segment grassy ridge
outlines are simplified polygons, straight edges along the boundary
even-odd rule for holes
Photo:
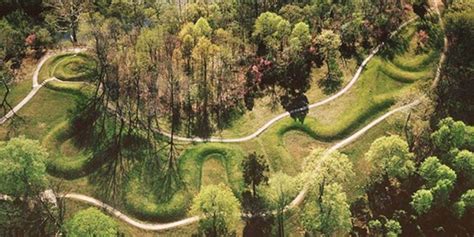
[[[95,69],[96,67],[96,62],[89,55],[82,53],[67,53],[59,55],[50,58],[44,63],[39,73],[38,78],[38,84],[49,78],[55,77],[61,80],[68,81],[78,81],[85,80],[93,78],[96,73]]]
[[[204,163],[210,159],[217,160],[224,167],[226,174],[222,174],[222,182],[227,182],[232,189],[235,195],[239,197],[243,187],[243,182],[240,165],[244,156],[243,152],[237,147],[220,144],[213,144],[207,143],[194,146],[186,150],[180,157],[178,163],[178,168],[182,179],[183,185],[172,197],[171,199],[165,202],[159,202],[156,193],[155,188],[148,187],[142,178],[145,175],[151,175],[135,171],[127,185],[125,197],[125,207],[132,213],[144,219],[166,221],[176,220],[185,215],[191,203],[192,199],[200,190],[202,183],[203,175],[202,171]],[[155,187],[160,182],[158,177],[156,179]]]

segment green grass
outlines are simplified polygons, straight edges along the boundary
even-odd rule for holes
[[[125,192],[125,206],[128,211],[144,219],[166,221],[175,220],[185,216],[193,197],[197,195],[202,185],[214,182],[222,182],[227,183],[238,198],[243,188],[243,181],[240,167],[244,154],[237,146],[218,144],[200,144],[187,149],[180,157],[178,163],[178,167],[183,183],[183,187],[173,195],[171,199],[165,202],[160,202],[153,188],[146,185],[142,178],[145,175],[153,175],[151,174],[143,174],[139,172],[132,175]],[[219,175],[222,177],[211,177],[203,174],[203,169],[210,170],[220,170],[225,172]],[[161,182],[157,178],[156,182]]]
[[[10,104],[12,108],[16,106],[24,97],[26,97],[32,88],[32,84],[31,79],[29,80],[24,80],[17,82],[13,83],[9,86],[10,92],[7,98],[8,103]],[[3,95],[2,96],[6,93],[6,89],[1,84],[0,89],[0,95]],[[0,111],[0,118],[4,115],[3,111]],[[4,99],[2,98],[4,97],[0,98],[0,99]]]
[[[347,155],[353,164],[355,175],[354,179],[349,182],[346,187],[348,191],[350,200],[354,200],[359,196],[364,194],[364,185],[367,183],[370,172],[370,163],[364,158],[365,154],[369,149],[374,140],[382,136],[396,135],[403,136],[403,127],[406,117],[406,113],[397,113],[378,124],[358,139],[340,150],[343,153]]]
[[[61,80],[68,81],[78,81],[89,80],[95,76],[96,72],[96,62],[89,55],[81,53],[67,53],[63,54],[49,58],[43,65],[39,73],[38,82],[40,83],[49,78],[55,77]]]
[[[239,137],[248,135],[252,133],[271,119],[285,111],[279,103],[273,109],[272,104],[272,99],[268,96],[255,100],[255,105],[252,111],[247,111],[234,121],[231,122],[230,126],[222,131],[219,135],[227,137]],[[323,93],[323,91],[317,84],[319,79],[321,79],[326,73],[326,67],[319,68],[313,68],[310,76],[311,78],[311,88],[305,93],[310,103],[316,102],[330,96]],[[345,63],[340,61],[342,71],[344,75],[342,85],[343,86],[349,82],[357,68],[356,61],[354,60],[348,60]]]
[[[57,125],[68,119],[68,111],[74,108],[77,100],[84,100],[85,98],[77,94],[73,94],[59,90],[55,90],[47,88],[41,88],[33,99],[18,112],[19,118],[15,118],[13,121],[11,120],[4,125],[0,127],[0,138],[5,139],[6,131],[13,122],[16,127],[16,130],[13,135],[24,135],[29,138],[34,139],[41,140]]]
[[[185,216],[193,198],[203,185],[225,183],[231,187],[235,195],[239,197],[243,187],[241,164],[244,154],[255,151],[264,155],[270,165],[271,172],[281,170],[290,175],[297,175],[301,170],[302,159],[315,147],[326,147],[354,132],[385,112],[401,98],[417,89],[418,84],[428,81],[432,76],[439,52],[434,50],[419,54],[414,53],[411,42],[408,50],[395,56],[392,61],[377,56],[367,65],[360,79],[349,92],[332,102],[310,111],[303,124],[287,118],[276,123],[256,139],[236,145],[207,143],[187,145],[178,159],[178,168],[184,185],[167,201],[159,201],[158,193],[160,186],[159,173],[142,172],[144,164],[135,166],[125,184],[124,196],[120,201],[118,207],[137,217],[148,220],[171,221]],[[47,83],[47,88],[42,88],[37,95],[20,113],[25,119],[25,123],[19,127],[18,132],[31,138],[40,139],[52,154],[48,167],[49,173],[63,177],[72,178],[86,176],[93,165],[95,169],[101,167],[93,163],[87,150],[78,149],[68,135],[67,126],[68,110],[74,107],[76,100],[83,100],[89,91],[80,84]],[[382,135],[399,132],[399,123],[388,121],[381,123],[358,140],[342,150],[353,160],[357,177],[349,190],[356,194],[360,190],[364,175],[364,169],[367,165],[362,158],[373,140]],[[283,112],[282,108],[271,110],[268,97],[258,101],[255,109],[236,120],[230,128],[222,132],[222,136],[235,137],[249,134],[277,114]],[[41,78],[45,79],[56,73],[67,75],[73,71],[64,60],[72,55],[49,59],[48,65],[41,73]],[[325,97],[313,80],[313,88],[308,93],[311,102]],[[73,191],[82,192],[83,186],[74,186],[75,182],[85,178],[67,181]],[[325,72],[316,70],[312,73],[315,79]],[[156,185],[152,185],[144,179],[155,179]],[[346,82],[352,75],[346,72]],[[0,126],[0,140],[4,128]],[[413,32],[409,30],[403,34],[409,35]],[[87,182],[86,187],[96,187]],[[54,65],[64,69],[58,71]],[[356,67],[348,65],[347,69]]]
[[[228,185],[228,182],[227,173],[223,164],[222,160],[222,156],[218,154],[214,154],[216,155],[211,155],[207,157],[205,161],[203,163],[201,171],[201,186],[213,185],[217,185],[221,183]]]

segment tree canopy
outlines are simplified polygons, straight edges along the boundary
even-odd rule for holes
[[[75,237],[93,236],[114,237],[118,235],[118,224],[110,217],[104,214],[99,210],[95,208],[91,207],[77,212],[71,219],[66,222],[65,227],[68,236]]]
[[[229,188],[221,184],[219,185],[211,185],[202,187],[200,193],[194,198],[190,213],[193,215],[197,215],[202,217],[199,222],[200,231],[207,236],[222,236],[235,231],[240,220],[241,210],[239,201],[233,194]]]
[[[49,154],[41,146],[38,141],[27,139],[24,137],[17,137],[19,138],[14,138],[7,142],[0,142],[0,175],[2,178],[0,181],[0,193],[2,193],[19,197],[27,196],[39,193],[45,188],[47,183],[46,176],[46,160]]]

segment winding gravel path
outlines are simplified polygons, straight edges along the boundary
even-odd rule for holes
[[[47,79],[41,83],[38,83],[39,72],[46,61],[53,56],[58,54],[59,53],[54,54],[49,53],[42,57],[35,70],[32,77],[32,89],[26,97],[20,102],[10,111],[4,116],[0,118],[0,125],[4,124],[8,119],[12,117],[31,100],[42,87],[49,82],[54,80],[59,81],[61,81],[55,77]],[[74,49],[65,50],[61,51],[60,54],[71,52],[73,52],[77,53],[86,50],[83,48],[72,48]]]
[[[217,142],[228,143],[248,141],[258,136],[276,122],[288,116],[292,113],[321,106],[334,100],[347,92],[359,78],[364,68],[380,49],[383,45],[382,43],[374,49],[371,53],[362,63],[349,83],[339,92],[321,101],[312,104],[306,107],[283,113],[277,116],[268,122],[253,133],[247,136],[239,138],[218,138],[212,137],[207,139],[197,138],[192,138],[173,136],[176,140],[191,142]],[[98,207],[102,209],[111,215],[133,226],[144,230],[155,231],[160,231],[167,230],[191,224],[198,221],[201,217],[195,216],[168,223],[149,223],[137,220],[128,216],[111,206],[99,200],[89,196],[75,193],[68,193],[59,195],[62,197],[86,203]],[[418,99],[409,104],[399,107],[388,112],[381,116],[350,136],[338,142],[326,150],[326,155],[349,144],[367,132],[367,131],[395,113],[407,110],[421,102]],[[38,75],[41,67],[51,55],[46,55],[40,62],[33,76],[33,88],[27,96],[9,113],[0,119],[0,124],[2,124],[15,113],[28,103],[41,87],[52,80],[58,80],[55,78],[50,78],[38,85]],[[305,186],[287,208],[294,208],[302,203],[307,192],[308,188]],[[396,34],[397,32],[415,19],[411,19],[400,26],[392,35]],[[13,200],[9,196],[0,194],[0,200]],[[73,49],[78,52],[83,49]],[[166,133],[162,134],[166,136],[170,135]]]
[[[133,226],[144,230],[153,231],[163,231],[187,225],[197,222],[200,218],[199,216],[194,216],[177,221],[168,223],[149,223],[137,220],[128,216],[111,206],[99,200],[89,196],[75,193],[70,193],[62,195],[62,196],[69,199],[87,203],[102,209],[111,215]],[[352,142],[358,138],[370,129],[395,113],[407,110],[421,102],[417,100],[413,102],[390,111],[375,120],[347,138],[335,144],[326,151],[326,155]],[[304,187],[291,203],[288,205],[287,209],[294,208],[302,203],[307,193],[308,188]]]

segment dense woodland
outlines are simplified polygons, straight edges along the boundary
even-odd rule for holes
[[[255,108],[257,99],[269,98],[272,108],[283,108],[295,120],[303,124],[308,113],[309,101],[306,94],[311,87],[319,87],[325,95],[332,95],[343,87],[343,69],[351,59],[360,64],[380,43],[382,57],[391,58],[406,44],[400,35],[391,34],[411,18],[417,17],[416,43],[420,52],[430,47],[442,49],[444,35],[447,39],[446,59],[441,67],[441,78],[433,90],[422,88],[427,97],[422,109],[407,115],[402,135],[383,136],[372,142],[364,157],[370,164],[362,194],[350,200],[346,185],[354,176],[354,167],[346,154],[337,152],[326,155],[322,149],[316,149],[304,161],[301,175],[293,177],[278,170],[271,170],[265,155],[249,151],[241,162],[244,190],[238,194],[230,187],[213,185],[203,187],[189,206],[189,215],[203,215],[194,236],[235,236],[239,227],[243,236],[293,236],[287,226],[297,215],[304,236],[470,236],[474,233],[474,49],[474,2],[470,0],[455,0],[440,2],[442,15],[438,17],[433,3],[426,0],[231,0],[212,1],[101,0],[0,0],[0,117],[16,106],[10,102],[11,92],[19,78],[19,72],[29,58],[39,59],[49,51],[67,46],[88,48],[97,66],[89,80],[89,96],[70,110],[67,123],[77,146],[91,151],[93,161],[86,169],[92,182],[100,185],[99,196],[115,204],[124,196],[123,184],[136,169],[137,164],[143,164],[143,170],[156,175],[144,179],[148,186],[160,185],[155,191],[163,202],[171,200],[185,185],[177,163],[184,151],[175,136],[209,138],[232,126],[237,119]],[[66,221],[67,206],[61,197],[50,202],[44,198],[43,190],[63,191],[62,182],[45,178],[51,170],[44,162],[49,152],[37,141],[12,135],[9,140],[0,141],[0,193],[12,196],[14,201],[0,200],[0,236],[87,236],[125,236],[112,218],[93,208],[81,210]],[[308,182],[308,193],[304,203],[295,210],[287,211],[286,207],[294,198],[303,182]],[[315,80],[310,74],[313,68],[324,70],[324,74]],[[69,172],[61,176],[70,179],[82,176]],[[13,121],[22,121],[22,115],[15,115]],[[88,172],[94,167],[101,167],[95,172]],[[241,218],[240,212],[250,214]]]

